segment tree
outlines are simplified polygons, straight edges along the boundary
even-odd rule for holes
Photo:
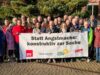
[[[88,3],[88,0],[38,0],[37,5],[37,6],[40,11],[40,13],[46,15],[51,14],[55,15],[60,14],[60,15],[65,14],[71,14],[77,11],[80,11],[81,10],[81,6],[82,7]]]
[[[66,14],[70,15],[74,13],[80,12],[82,7],[88,3],[88,0],[2,0],[0,4],[0,18],[11,17],[15,16],[19,16],[23,14],[23,15],[28,16],[32,16],[30,17],[35,16],[36,16],[40,14],[45,16],[49,15],[56,16],[63,16],[61,15]]]
[[[26,16],[32,16],[33,13],[30,12],[34,11],[37,11],[37,7],[34,5],[33,4],[32,2],[31,4],[32,0],[29,1],[31,2],[27,2],[27,0],[12,0],[11,3],[11,5],[13,9],[16,13],[16,14],[21,15],[22,14]]]

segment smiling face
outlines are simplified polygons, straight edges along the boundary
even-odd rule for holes
[[[87,28],[88,28],[89,25],[87,21],[84,22],[84,27]]]
[[[27,19],[28,24],[29,23],[31,22],[29,16]]]
[[[80,19],[79,21],[79,25],[83,25],[83,19]]]
[[[9,20],[5,20],[4,23],[7,27],[10,23]]]
[[[21,20],[17,20],[17,25],[20,26],[21,24]]]
[[[33,24],[36,24],[37,23],[37,19],[35,18],[33,18],[32,21]]]
[[[40,16],[38,16],[37,20],[39,21],[37,22],[42,22],[42,17]]]
[[[52,22],[51,20],[49,23],[49,28],[52,29],[54,24],[53,20]]]
[[[97,29],[100,29],[100,25],[99,26],[98,24]]]
[[[91,22],[92,20],[93,22],[95,18],[92,14],[90,17]]]
[[[75,26],[77,22],[76,21],[75,17],[73,20],[72,18],[72,22],[73,26]]]
[[[54,24],[57,25],[58,25],[58,21],[56,17],[54,20]]]
[[[68,20],[66,20],[66,25],[69,26],[70,25],[70,21]]]
[[[36,28],[39,28],[40,27],[40,23],[36,23]]]
[[[47,19],[47,21],[51,21],[51,16],[48,16]]]
[[[66,29],[66,24],[64,23],[61,24],[61,29]]]
[[[12,22],[16,24],[17,22],[17,18],[16,17],[12,19]]]
[[[68,15],[64,15],[64,21],[68,19]]]
[[[72,16],[68,16],[68,20],[71,22],[73,18]]]

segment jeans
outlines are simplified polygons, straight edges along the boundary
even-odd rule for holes
[[[100,63],[100,48],[96,48],[96,61],[99,61]]]

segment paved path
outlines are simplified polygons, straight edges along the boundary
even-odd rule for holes
[[[81,62],[75,62],[59,63],[49,63],[51,64],[43,63],[30,62],[26,63],[18,63],[14,62],[8,63],[4,63],[0,64],[0,75],[100,75],[100,63],[96,63],[95,61],[87,63],[88,62],[85,61]]]

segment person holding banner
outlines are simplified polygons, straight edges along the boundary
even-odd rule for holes
[[[89,28],[89,24],[88,21],[85,21],[84,23],[84,27],[82,28],[82,32],[88,31],[86,32],[88,32],[88,40],[89,52],[88,50],[89,54],[88,57],[87,62],[90,62],[91,56],[92,56],[91,53],[92,55],[91,51],[92,53],[91,49],[93,38],[93,30],[90,26]]]
[[[41,32],[40,28],[39,30],[40,26],[40,24],[41,23],[37,22],[34,29],[33,28],[33,33],[35,33],[40,34]],[[41,60],[36,60],[36,62],[41,62]]]
[[[65,23],[62,23],[60,27],[60,32],[62,33],[66,33],[67,31],[67,27]],[[66,59],[64,58],[65,59],[61,58],[61,62],[66,62]]]
[[[44,22],[42,22],[40,30],[41,33],[46,33],[46,23]]]
[[[40,26],[40,23],[36,23],[34,30],[33,28],[33,33],[40,33],[40,28],[39,30]]]
[[[96,25],[98,26],[96,27],[94,32],[95,38],[94,46],[96,49],[96,62],[100,62],[100,25]]]
[[[54,33],[59,33],[60,31],[60,25],[58,25],[58,19],[56,17],[54,20],[54,24],[53,29],[54,27]]]
[[[20,33],[24,33],[27,32],[23,29],[25,28],[23,27],[20,19],[17,20],[17,25],[12,28],[12,31],[15,43],[15,49],[16,47],[15,52],[16,60],[19,61],[19,37]]]
[[[50,21],[47,28],[46,33],[51,33],[49,34],[54,33],[54,28],[53,30],[54,22],[52,21]],[[50,63],[51,61],[51,59],[48,59],[47,63]],[[56,62],[54,58],[53,60],[54,64]]]
[[[46,33],[54,33],[54,28],[53,30],[54,22],[52,21],[50,21],[46,29]]]
[[[38,22],[37,19],[38,18],[32,18],[32,28],[35,28],[36,23]]]
[[[57,18],[58,22],[58,26],[60,26],[62,22],[62,18],[60,16]]]
[[[70,32],[70,29],[72,25],[70,21],[69,20],[66,20],[65,24],[66,22],[67,32]]]
[[[77,19],[73,18],[75,19],[72,19],[72,27],[70,28],[70,32],[78,32],[79,30],[79,25],[77,23]]]
[[[62,33],[66,33],[67,31],[67,27],[65,23],[62,23],[60,29],[61,34]]]

